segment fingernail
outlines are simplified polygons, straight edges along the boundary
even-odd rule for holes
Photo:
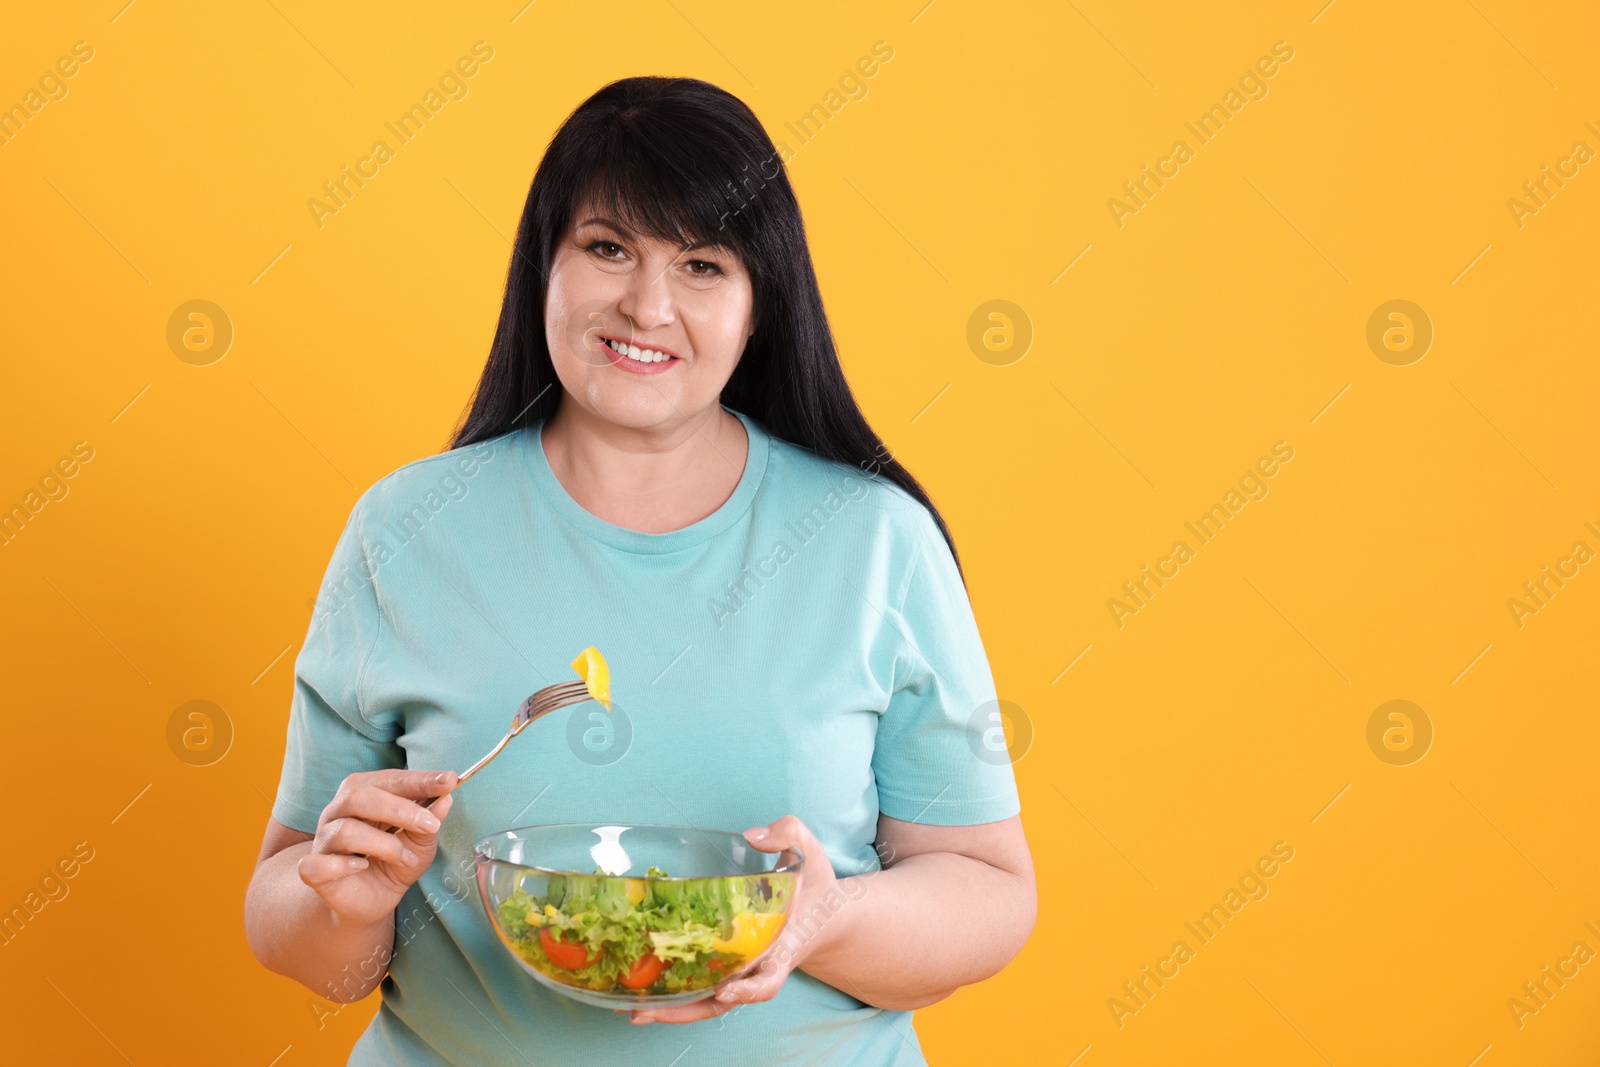
[[[408,849],[402,849],[402,861],[407,866],[417,865],[419,858],[415,853]]]
[[[440,826],[439,820],[431,814],[426,811],[419,815],[416,821],[419,828],[425,832],[432,833],[438,830]]]
[[[646,1017],[635,1017],[632,1021],[633,1024],[638,1025],[643,1025],[652,1023],[656,1020],[652,1018]]]
[[[443,784],[447,779],[447,773],[439,773],[434,776],[433,781],[436,784]]]
[[[754,828],[746,832],[748,838],[752,840],[760,840],[765,839],[768,835],[766,828]]]
[[[368,860],[361,857],[351,857],[348,862],[351,869],[362,869],[368,867]]]

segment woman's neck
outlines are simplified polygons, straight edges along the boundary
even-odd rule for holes
[[[544,424],[542,442],[547,461],[561,485],[582,508],[612,524],[647,533],[662,533],[680,529],[711,515],[731,496],[743,474],[749,441],[740,420],[718,405],[666,426],[639,429],[620,425],[588,411],[564,397],[555,414]]]

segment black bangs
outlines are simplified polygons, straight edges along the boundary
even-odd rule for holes
[[[742,210],[754,206],[736,201],[728,191],[736,188],[734,177],[712,159],[676,159],[665,156],[620,129],[613,142],[595,151],[588,181],[575,189],[561,228],[594,215],[616,224],[627,232],[656,238],[683,246],[720,245],[746,258],[745,226],[729,224]],[[684,163],[705,164],[686,171]]]
[[[758,421],[774,436],[892,483],[928,509],[960,566],[948,528],[926,492],[869,427],[844,376],[811,259],[800,208],[779,153],[754,113],[739,99],[715,85],[693,78],[635,77],[611,82],[583,102],[558,128],[537,168],[518,227],[496,333],[476,393],[450,441],[451,449],[471,445],[551,417],[565,397],[548,348],[544,310],[553,251],[571,226],[595,214],[628,232],[688,246],[719,246],[739,257],[752,282],[754,330],[721,394],[721,403]]]

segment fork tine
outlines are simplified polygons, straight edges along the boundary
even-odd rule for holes
[[[537,705],[556,700],[564,700],[574,697],[588,698],[587,684],[581,681],[550,686],[537,692],[533,703]]]
[[[563,687],[546,695],[544,699],[536,702],[534,706],[543,713],[565,706],[585,701],[591,698],[585,685],[579,683],[572,687]]]
[[[517,734],[534,721],[556,710],[592,699],[585,681],[573,681],[548,685],[534,692],[519,706],[510,730],[493,749],[459,776],[457,782],[464,782],[498,755]],[[421,802],[424,808],[430,807],[440,798],[434,797]],[[388,832],[395,833],[401,828],[395,825]]]
[[[532,694],[518,711],[515,722],[524,725],[552,712],[590,699],[586,683],[579,681],[546,686]]]
[[[579,693],[587,693],[587,684],[581,681],[552,684],[544,687],[531,694],[524,702],[524,706],[534,706],[542,704],[554,699],[563,699],[568,696]]]

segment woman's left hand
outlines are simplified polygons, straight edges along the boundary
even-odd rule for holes
[[[776,996],[789,974],[825,941],[829,922],[805,935],[799,933],[799,918],[812,914],[813,908],[837,894],[837,880],[830,861],[819,841],[797,817],[787,814],[767,826],[748,829],[743,834],[753,847],[768,853],[796,847],[804,857],[804,865],[795,896],[780,936],[753,970],[721,986],[713,997],[680,1006],[630,1011],[631,1023],[688,1023],[719,1016],[743,1004],[769,1000]],[[830,915],[825,906],[819,915]]]

